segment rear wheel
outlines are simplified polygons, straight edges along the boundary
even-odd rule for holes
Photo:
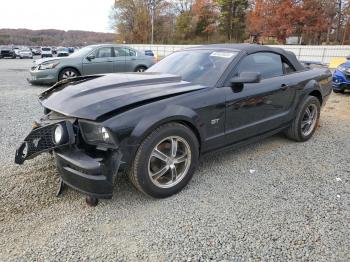
[[[135,70],[135,72],[143,72],[148,69],[144,66],[138,66]]]
[[[178,192],[186,186],[191,179],[197,166],[199,154],[199,148],[198,141],[194,133],[187,127],[178,123],[168,123],[156,129],[147,137],[142,142],[137,152],[129,173],[129,179],[137,189],[144,193],[153,197],[160,198],[168,197]]]
[[[75,77],[79,76],[79,72],[76,70],[72,68],[66,68],[62,70],[59,74],[58,80],[60,81],[61,80]]]
[[[320,102],[317,97],[312,96],[306,97],[306,99],[301,106],[300,106],[296,116],[291,125],[286,131],[285,133],[287,137],[293,140],[300,142],[306,141],[310,139],[314,133],[317,127],[320,115]]]

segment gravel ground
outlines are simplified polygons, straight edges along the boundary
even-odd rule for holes
[[[42,156],[27,162],[22,166],[16,166],[12,163],[16,146],[29,131],[32,120],[40,116],[41,110],[36,97],[45,87],[28,85],[25,78],[31,60],[1,60],[0,65],[0,261],[75,261],[79,260],[148,261],[218,260],[223,261],[272,260],[350,261],[350,154],[350,95],[339,95],[333,94],[322,114],[319,128],[313,138],[305,143],[294,143],[279,135],[237,150],[230,150],[205,156],[191,183],[180,193],[167,199],[157,200],[146,197],[134,189],[123,174],[117,178],[113,199],[101,201],[95,209],[86,206],[84,197],[71,189],[65,191],[62,197],[56,199],[57,175],[51,156]]]

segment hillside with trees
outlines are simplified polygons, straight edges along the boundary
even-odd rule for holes
[[[0,45],[6,45],[10,44],[19,45],[42,46],[82,46],[90,44],[111,42],[115,42],[115,34],[111,33],[102,33],[86,31],[67,31],[51,29],[43,30],[14,29],[0,29]]]
[[[112,11],[111,22],[115,29],[118,42],[135,43],[151,43],[152,16],[154,23],[154,43],[167,44],[187,44],[221,42],[231,42],[254,41],[268,43],[285,43],[288,37],[296,37],[301,44],[350,44],[349,6],[347,0],[116,0]]]

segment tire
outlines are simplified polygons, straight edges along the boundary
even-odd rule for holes
[[[58,78],[59,82],[60,81],[64,79],[75,77],[80,75],[80,74],[76,69],[72,68],[64,68],[64,69],[60,71]]]
[[[336,93],[341,93],[341,94],[345,92],[345,90],[339,90],[333,89],[333,92]]]
[[[195,171],[198,164],[199,152],[199,146],[197,138],[190,128],[178,123],[169,123],[161,126],[156,129],[143,140],[137,151],[128,173],[130,181],[140,191],[147,195],[157,198],[165,198],[177,193],[185,187],[191,179]],[[167,158],[170,162],[178,160],[179,163],[171,163],[163,161],[153,155],[155,147],[168,156],[171,156],[172,141],[176,141],[177,148],[174,159]],[[159,170],[168,170],[156,180],[151,178],[152,173],[154,176]],[[150,170],[157,165],[159,165],[158,170]],[[168,145],[170,146],[167,150],[163,149]],[[180,164],[180,157],[183,160]],[[172,175],[177,173],[177,177]]]
[[[148,67],[142,66],[138,66],[135,70],[135,72],[143,72],[148,69],[146,68]]]
[[[290,127],[285,131],[286,136],[290,139],[299,142],[303,142],[309,140],[313,135],[318,125],[320,114],[320,109],[321,107],[320,102],[317,97],[312,96],[308,96],[299,108],[295,118],[292,123]],[[308,116],[307,112],[308,108],[310,113],[313,107],[316,111],[313,120],[306,121]],[[305,123],[310,121],[310,124],[305,124]],[[308,125],[311,128],[307,129]]]

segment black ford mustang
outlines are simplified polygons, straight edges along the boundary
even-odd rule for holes
[[[180,191],[190,180],[196,168],[200,155],[210,151],[229,146],[238,146],[283,131],[290,138],[296,141],[307,141],[315,131],[320,114],[320,107],[325,104],[331,90],[331,72],[327,69],[306,69],[299,63],[294,55],[281,49],[255,45],[244,45],[213,45],[191,48],[176,52],[162,60],[144,73],[129,73],[85,76],[64,80],[56,84],[41,94],[39,99],[45,110],[45,115],[34,123],[33,129],[16,152],[15,161],[18,165],[44,152],[53,152],[63,183],[88,195],[90,203],[95,204],[98,198],[111,198],[113,190],[113,180],[121,167],[125,167],[133,184],[144,193],[157,198],[167,197]]]

